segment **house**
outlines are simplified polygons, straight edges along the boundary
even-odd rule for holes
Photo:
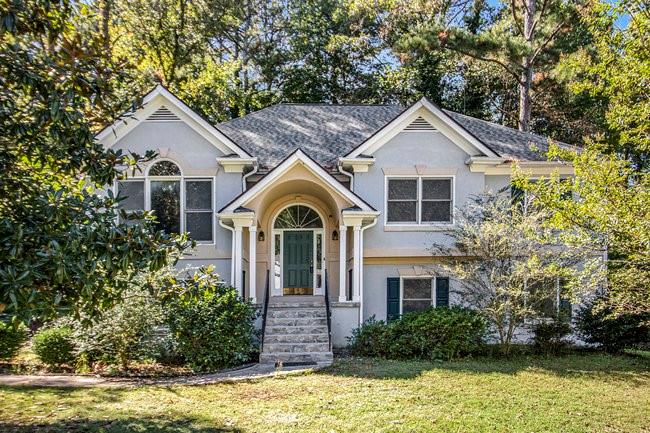
[[[549,174],[553,169],[569,175],[572,167],[546,161],[547,139],[441,109],[425,98],[408,107],[385,105],[280,104],[213,126],[161,85],[145,96],[143,106],[99,133],[97,139],[106,146],[142,153],[155,149],[159,156],[139,173],[115,184],[118,194],[129,197],[121,204],[126,210],[155,209],[161,228],[171,232],[187,231],[199,244],[183,261],[188,266],[211,265],[246,298],[261,305],[264,315],[263,361],[328,362],[332,346],[343,346],[352,330],[371,316],[384,320],[408,311],[449,304],[450,280],[432,275],[426,268],[432,259],[429,246],[445,239],[444,233],[454,222],[455,209],[486,189],[496,190],[508,186],[515,161],[533,175]]]

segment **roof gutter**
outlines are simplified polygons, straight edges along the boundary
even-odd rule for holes
[[[354,192],[354,177],[353,173],[344,170],[343,165],[341,159],[339,159],[337,163],[337,167],[340,173],[350,178],[350,190]]]

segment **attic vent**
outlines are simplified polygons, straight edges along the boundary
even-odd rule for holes
[[[178,121],[181,119],[177,116],[170,110],[166,106],[162,106],[149,116],[146,120],[153,121]]]
[[[435,131],[436,129],[428,122],[422,117],[417,117],[414,121],[404,128],[405,131]]]

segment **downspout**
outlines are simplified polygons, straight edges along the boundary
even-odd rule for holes
[[[247,178],[257,173],[259,168],[259,165],[256,160],[253,164],[253,169],[249,172],[246,174],[242,176],[242,192],[245,192],[247,188]]]
[[[234,228],[227,225],[220,219],[219,220],[219,225],[228,230],[231,232],[231,260],[230,281],[230,285],[234,287],[234,267],[235,263],[234,259],[235,247],[235,237]]]
[[[363,325],[363,304],[364,296],[363,273],[363,262],[364,246],[363,248],[364,240],[364,231],[369,228],[373,227],[378,223],[378,219],[379,218],[375,217],[374,221],[370,224],[361,228],[360,245],[361,250],[360,254],[359,279],[360,284],[359,303],[359,326]]]
[[[349,177],[350,179],[350,190],[354,192],[354,177],[353,173],[344,170],[341,161],[339,160],[337,164],[338,171],[342,174]]]

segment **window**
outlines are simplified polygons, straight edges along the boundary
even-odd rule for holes
[[[568,296],[565,281],[559,278],[547,278],[526,284],[533,302],[532,306],[539,316],[543,318],[558,318],[570,320],[572,315],[572,309],[570,300]]]
[[[183,177],[180,168],[172,161],[164,160],[157,162],[150,167],[145,177],[122,180],[117,183],[117,191],[119,196],[124,198],[118,206],[128,212],[147,210],[153,211],[156,218],[156,223],[160,230],[170,233],[188,232],[191,239],[201,242],[213,242],[213,178],[195,178]]]
[[[386,222],[390,224],[418,224],[449,223],[453,221],[453,178],[411,177],[409,178],[387,178],[387,185]]]
[[[438,277],[434,278],[428,277],[407,277],[401,279],[401,314],[405,313],[423,311],[433,306],[440,307],[449,307],[449,279],[445,277]],[[388,278],[389,306],[389,316],[394,317],[396,312],[391,311],[391,296],[395,296],[396,294],[391,295],[391,287],[392,281],[397,279]]]

